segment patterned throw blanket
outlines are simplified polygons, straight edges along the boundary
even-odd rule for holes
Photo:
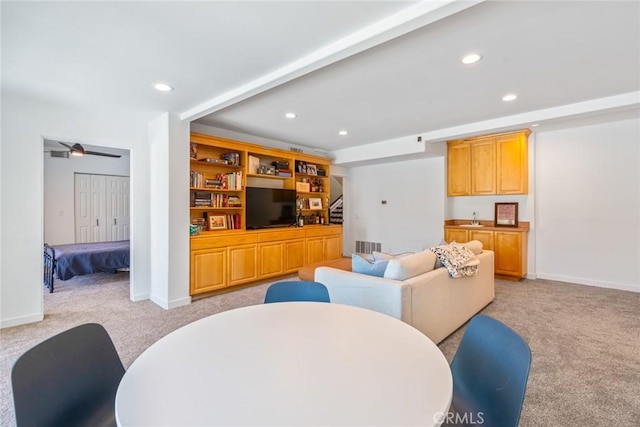
[[[477,275],[478,271],[478,266],[480,262],[472,251],[465,246],[454,243],[450,243],[452,244],[437,246],[429,249],[436,254],[439,260],[447,270],[451,277],[454,278],[464,277]]]

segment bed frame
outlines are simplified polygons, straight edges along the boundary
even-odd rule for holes
[[[51,294],[54,290],[54,277],[60,280],[67,280],[73,277],[101,272],[112,273],[129,269],[130,245],[128,240],[121,241],[68,244],[52,246],[45,243],[44,248],[44,273],[43,282]]]

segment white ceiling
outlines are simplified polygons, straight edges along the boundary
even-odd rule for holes
[[[571,110],[590,117],[606,114],[638,115],[640,86],[640,1],[438,2],[359,1],[213,2],[2,2],[2,90],[54,102],[87,108],[97,106],[156,114],[167,110],[203,124],[326,150],[334,150],[418,134],[451,134],[467,125],[517,115],[519,126],[534,118],[556,124],[572,117]],[[483,54],[482,62],[464,67],[459,59],[471,50]],[[159,93],[151,87],[160,80],[175,86],[173,93]],[[508,104],[500,97],[513,91],[519,98]],[[293,121],[283,118],[288,110],[299,114]],[[346,137],[337,136],[340,128],[350,131]],[[581,108],[558,108],[580,102]]]

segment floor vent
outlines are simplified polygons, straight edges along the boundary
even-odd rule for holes
[[[381,252],[381,243],[379,242],[357,241],[356,242],[356,252],[359,253],[363,253],[370,254],[374,251],[379,252]]]

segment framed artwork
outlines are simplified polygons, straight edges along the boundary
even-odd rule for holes
[[[316,165],[312,164],[307,164],[307,174],[310,175],[317,175],[317,169]]]
[[[518,227],[518,203],[517,202],[513,203],[495,203],[495,226],[512,227]]]
[[[222,230],[226,229],[226,216],[224,215],[216,215],[208,212],[207,216],[207,220],[208,230]]]
[[[309,208],[314,210],[318,210],[322,209],[322,202],[321,198],[309,198]]]

